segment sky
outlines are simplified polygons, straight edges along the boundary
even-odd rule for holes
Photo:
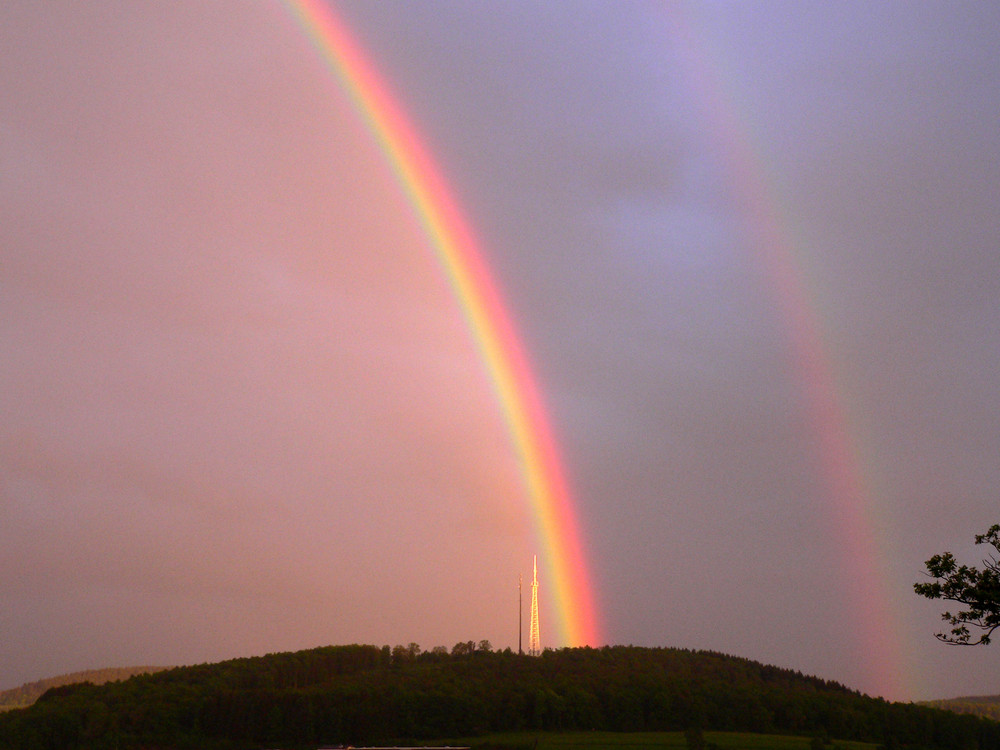
[[[800,671],[898,701],[1000,693],[997,646],[959,649],[935,642],[943,606],[914,595],[926,558],[946,550],[975,565],[985,556],[972,537],[1000,520],[1000,395],[1000,171],[1000,9],[987,3],[657,2],[342,2],[332,6],[408,117],[462,209],[531,365],[568,482],[605,643],[714,650]],[[0,690],[59,673],[110,666],[188,664],[338,643],[447,645],[468,639],[517,648],[518,574],[530,579],[532,554],[546,555],[511,436],[477,343],[413,207],[365,121],[292,12],[282,1],[14,3],[0,4],[0,561]],[[540,577],[542,645],[559,647],[552,582]]]

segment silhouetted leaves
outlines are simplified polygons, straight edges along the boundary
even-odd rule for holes
[[[946,610],[941,617],[953,627],[949,633],[937,633],[936,638],[947,643],[958,645],[985,645],[989,643],[991,634],[1000,626],[1000,561],[992,555],[983,561],[983,569],[958,564],[951,552],[932,556],[926,563],[927,573],[936,581],[913,584],[916,593],[927,598],[953,601],[968,608],[954,613]],[[992,526],[985,534],[975,536],[976,545],[988,543],[1000,554],[1000,524]],[[974,641],[969,626],[982,631]]]

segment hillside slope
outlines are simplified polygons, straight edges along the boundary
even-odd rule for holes
[[[977,696],[920,702],[921,704],[958,713],[975,715],[984,717],[1000,722],[1000,695],[992,696]]]
[[[26,707],[32,704],[45,692],[51,688],[77,683],[88,682],[98,685],[110,682],[124,680],[137,675],[153,673],[167,668],[158,666],[139,666],[133,667],[111,668],[81,671],[57,676],[24,684],[18,687],[0,692],[0,711]]]
[[[247,748],[349,744],[403,744],[421,739],[476,736],[491,732],[555,730],[666,731],[695,727],[711,730],[826,736],[903,746],[1000,750],[1000,723],[911,704],[892,704],[865,696],[834,683],[742,659],[709,652],[629,647],[560,649],[535,657],[476,649],[472,641],[451,653],[420,653],[416,648],[361,646],[330,647],[168,670],[118,683],[66,686],[50,690],[30,708],[0,715],[0,748],[54,750],[147,747]]]

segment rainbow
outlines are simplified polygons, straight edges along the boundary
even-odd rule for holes
[[[819,459],[826,482],[832,522],[844,548],[842,577],[850,604],[859,617],[859,654],[863,652],[871,681],[881,695],[902,696],[912,691],[899,644],[902,619],[889,593],[880,542],[876,530],[874,497],[867,485],[835,379],[833,364],[824,344],[823,327],[810,297],[791,222],[781,212],[777,190],[769,183],[764,161],[756,151],[746,123],[715,73],[722,64],[710,59],[687,14],[678,5],[670,15],[672,35],[690,86],[703,109],[705,121],[739,204],[746,207],[751,237],[788,330],[795,364],[805,385],[809,417],[820,441]]]
[[[597,645],[601,640],[595,601],[575,509],[535,377],[472,230],[420,137],[343,22],[321,0],[282,0],[344,89],[379,147],[426,234],[461,309],[493,387],[519,461],[539,543],[546,577],[551,581],[559,639],[564,646]]]

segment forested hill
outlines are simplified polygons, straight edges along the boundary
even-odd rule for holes
[[[418,647],[339,646],[175,669],[99,686],[84,684],[51,689],[32,707],[0,714],[0,748],[34,750],[84,748],[236,748],[405,743],[423,739],[468,737],[490,732],[525,730],[674,730],[690,728],[807,735],[878,742],[894,747],[974,748],[1000,750],[1000,723],[911,704],[893,704],[863,696],[842,686],[789,671],[715,653],[629,647],[560,649],[535,657],[492,651],[469,642],[452,650],[421,653]]]
[[[124,680],[136,675],[151,673],[165,669],[167,667],[147,666],[108,668],[96,670],[90,670],[61,675],[24,684],[18,687],[0,692],[0,711],[28,706],[35,702],[44,692],[51,688],[81,682],[90,682],[96,685],[114,681]]]
[[[966,697],[922,702],[923,705],[944,709],[965,714],[971,714],[986,717],[1000,722],[1000,695],[986,696]]]

